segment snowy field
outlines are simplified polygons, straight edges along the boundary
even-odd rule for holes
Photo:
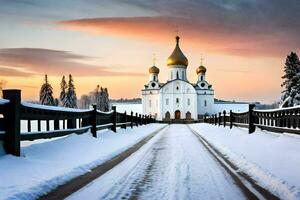
[[[277,134],[259,130],[250,135],[246,133],[249,130],[235,127],[231,130],[227,127],[225,128],[207,124],[193,124],[189,126],[210,143],[239,167],[239,169],[251,176],[255,180],[263,187],[274,193],[276,195],[283,199],[300,199],[300,175],[299,171],[300,161],[300,137],[287,134]]]
[[[121,112],[122,113],[126,111],[127,113],[131,113],[132,110],[135,113],[142,114],[142,104],[140,103],[114,103],[111,105],[116,106],[116,108],[117,112]]]
[[[117,133],[108,130],[98,131],[98,138],[93,138],[89,132],[81,135],[72,135],[54,140],[45,140],[39,144],[29,144],[22,148],[22,157],[16,157],[9,155],[0,156],[0,199],[34,199],[40,195],[73,178],[87,172],[92,168],[112,158],[140,141],[155,131],[166,125],[160,124],[150,124],[148,125],[125,129],[118,129]]]

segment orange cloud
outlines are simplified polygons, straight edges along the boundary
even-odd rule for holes
[[[146,39],[147,41],[160,42],[166,43],[170,41],[170,37],[175,35],[176,26],[180,26],[180,35],[184,35],[185,42],[192,48],[201,49],[202,51],[209,52],[243,56],[280,56],[284,55],[291,50],[299,48],[292,39],[285,38],[284,33],[278,32],[274,33],[272,29],[261,30],[257,27],[251,28],[244,26],[237,27],[230,24],[225,24],[208,21],[204,19],[192,19],[188,17],[155,16],[153,17],[121,17],[99,18],[81,19],[57,22],[60,27],[72,30],[86,32],[91,34],[106,35],[136,39]]]
[[[0,72],[2,76],[28,76],[42,74],[55,75],[68,74],[70,73],[76,76],[141,76],[145,74],[129,72],[122,72],[112,71],[107,67],[98,66],[84,63],[84,62],[92,58],[86,56],[75,54],[65,51],[61,51],[48,49],[28,48],[11,48],[7,49],[0,49]]]

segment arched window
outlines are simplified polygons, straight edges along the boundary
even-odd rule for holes
[[[151,100],[149,100],[149,107],[151,107]]]
[[[188,97],[187,102],[188,107],[190,104],[190,99]]]
[[[176,98],[176,103],[179,103],[179,98]]]
[[[173,74],[171,70],[171,81],[173,78]]]
[[[204,107],[207,107],[207,102],[208,101],[204,100]]]
[[[179,74],[177,70],[176,77],[178,80],[179,78]]]
[[[200,78],[201,80],[202,82],[203,80],[203,76],[202,74]]]
[[[169,105],[169,99],[167,97],[166,101],[166,105]]]
[[[182,71],[182,78],[184,81],[184,71]]]

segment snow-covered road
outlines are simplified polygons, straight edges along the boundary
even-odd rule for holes
[[[163,130],[139,150],[117,166],[82,189],[70,196],[69,199],[246,199],[243,193],[232,178],[222,166],[211,155],[199,140],[189,129],[186,125],[178,125],[174,124]]]

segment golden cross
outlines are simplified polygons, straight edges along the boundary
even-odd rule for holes
[[[179,29],[178,25],[176,25],[175,30],[176,35],[177,37],[179,33]]]
[[[153,53],[153,66],[155,66],[156,58],[155,53]]]
[[[203,54],[201,54],[201,67],[203,64]]]

